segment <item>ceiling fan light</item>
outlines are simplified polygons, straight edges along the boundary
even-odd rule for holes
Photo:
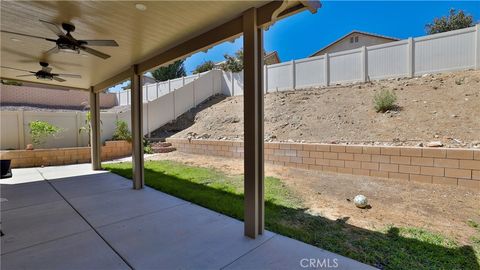
[[[136,3],[138,4],[135,4],[135,7],[137,10],[144,11],[147,9],[146,5],[140,3]]]
[[[63,48],[59,50],[62,51],[60,52],[75,54],[80,54],[80,51],[78,50],[74,50],[66,48]]]

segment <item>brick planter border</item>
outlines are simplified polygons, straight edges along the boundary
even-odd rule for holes
[[[306,169],[358,175],[400,179],[428,183],[444,184],[456,186],[461,186],[480,191],[480,150],[474,149],[435,148],[410,147],[376,146],[325,144],[301,143],[265,143],[265,162],[273,164]],[[243,142],[235,141],[195,140],[169,138],[168,140],[178,151],[197,154],[239,158],[244,157]]]
[[[46,149],[24,150],[4,150],[0,151],[0,159],[12,159],[11,168],[20,168],[44,166],[65,165],[69,164],[86,163],[90,162],[91,157],[90,153],[91,149],[90,147],[78,147],[74,148],[58,148]],[[104,146],[102,146],[101,153],[102,161],[130,156],[132,151],[131,143],[124,141],[106,141]]]

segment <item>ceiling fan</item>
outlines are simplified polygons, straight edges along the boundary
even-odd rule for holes
[[[2,66],[2,69],[3,68],[20,71],[24,72],[28,72],[30,74],[26,74],[15,76],[18,77],[30,77],[34,76],[38,79],[47,80],[54,80],[59,82],[63,82],[66,80],[62,78],[81,78],[81,76],[80,75],[70,74],[65,74],[51,73],[52,68],[48,67],[49,65],[48,63],[44,62],[39,62],[39,63],[42,67],[42,69],[38,71],[32,71]]]
[[[114,40],[78,40],[74,38],[70,33],[75,31],[75,26],[70,23],[62,23],[63,30],[56,24],[48,21],[40,20],[45,26],[58,36],[58,39],[54,39],[43,37],[20,33],[8,31],[1,30],[1,32],[23,36],[42,39],[52,42],[56,42],[56,46],[46,52],[47,53],[69,52],[78,54],[82,51],[104,59],[110,58],[110,55],[101,52],[88,47],[86,46],[102,46],[119,47],[118,43]]]

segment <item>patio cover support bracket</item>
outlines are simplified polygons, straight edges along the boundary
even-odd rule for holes
[[[100,125],[100,94],[93,91],[93,86],[90,90],[90,114],[91,118],[90,120],[91,130],[90,134],[91,154],[91,161],[93,170],[101,170],[101,148]]]
[[[131,117],[132,139],[132,163],[133,189],[142,189],[144,185],[144,162],[143,139],[143,97],[142,84],[141,82],[142,78],[141,73],[138,72],[138,66],[134,64],[133,69],[133,73],[131,77]]]
[[[257,24],[257,9],[252,8],[243,13],[244,55],[244,147],[244,202],[245,206],[244,215],[244,234],[249,237],[254,238],[264,233],[264,157],[263,124],[264,120],[263,77],[263,28]]]

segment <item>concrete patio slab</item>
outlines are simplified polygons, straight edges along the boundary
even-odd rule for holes
[[[157,191],[147,187],[141,190],[124,189],[87,196],[73,198],[69,201],[82,214],[85,219],[95,227],[97,227],[142,215],[169,208],[178,205],[186,203],[186,202],[169,195]],[[128,182],[126,180],[118,177],[118,181]],[[90,188],[94,189],[94,185]]]
[[[9,185],[25,183],[33,182],[38,181],[43,181],[44,179],[40,173],[37,168],[25,168],[23,169],[12,169],[12,173],[13,177],[10,178],[0,179],[0,184]]]
[[[33,246],[14,252],[6,254],[1,256],[1,261],[2,269],[47,269],[51,270],[58,269],[80,270],[89,269],[130,269],[118,255],[95,233],[91,230],[85,232],[76,234],[56,240]]]
[[[376,268],[360,263],[356,261],[315,247],[280,235],[276,235],[270,240],[265,243],[231,264],[224,269],[286,269],[331,269],[354,270],[371,270]]]
[[[2,190],[10,200],[4,203],[8,208],[1,212],[2,230],[5,234],[1,239],[1,269],[127,269],[131,266],[136,269],[221,269],[225,267],[233,269],[304,269],[300,263],[303,258],[318,259],[315,269],[321,269],[322,259],[329,259],[330,267],[337,257],[338,269],[372,269],[366,265],[303,243],[266,231],[264,235],[254,240],[243,236],[243,222],[190,203],[147,187],[142,190],[132,190],[131,182],[120,176],[105,172],[92,172],[89,166],[81,165],[14,170],[14,176],[11,182],[21,184],[9,185]],[[48,181],[38,180],[39,170]],[[55,196],[54,186],[62,196]],[[29,176],[33,182],[27,184]],[[311,265],[312,261],[303,261]]]
[[[154,269],[160,265],[165,269],[219,269],[254,248],[260,245],[275,234],[268,232],[261,237],[253,240],[243,236],[243,223],[225,216],[193,204],[184,204],[163,211],[102,227],[98,230],[106,240],[136,269]]]
[[[0,192],[2,200],[1,207],[0,207],[2,211],[14,209],[27,206],[37,205],[45,203],[54,201],[63,200],[61,196],[56,192],[51,187],[46,181],[35,181],[28,183],[23,183],[12,185],[0,184]]]
[[[86,231],[90,229],[89,225],[63,200],[43,204],[4,211],[1,212],[2,218],[2,230],[5,235],[1,238],[2,254],[63,237],[76,233]]]
[[[79,164],[59,166],[55,166],[43,167],[37,169],[42,174],[44,178],[50,180],[69,177],[80,176],[95,174],[102,174],[106,171],[93,171],[90,163],[86,163],[82,164]]]
[[[112,173],[104,172],[104,173],[85,175],[76,176],[49,180],[60,193],[67,199],[72,198],[97,194],[105,192],[117,190],[122,189],[132,189],[132,182],[129,180],[119,181],[118,176]]]

